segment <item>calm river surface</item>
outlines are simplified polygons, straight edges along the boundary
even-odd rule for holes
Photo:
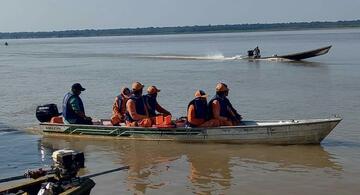
[[[360,188],[360,29],[340,30],[217,34],[152,36],[11,40],[6,48],[1,40],[0,52],[0,178],[22,174],[27,169],[51,165],[51,152],[57,149],[68,148],[86,152],[87,167],[84,174],[97,172],[130,164],[130,170],[97,177],[93,194],[272,194],[359,194]],[[142,141],[120,141],[43,137],[26,133],[22,130],[36,124],[35,106],[47,103],[61,104],[63,96],[74,82],[80,82],[87,90],[81,95],[89,115],[98,118],[108,118],[111,113],[112,102],[122,86],[129,86],[137,79],[147,86],[155,85],[162,89],[158,97],[161,104],[177,117],[185,115],[187,103],[191,100],[196,89],[202,89],[213,95],[216,82],[223,81],[231,88],[229,98],[246,119],[291,119],[324,118],[338,114],[344,119],[320,145],[300,146],[228,145],[224,144],[187,144],[168,142]],[[334,45],[329,54],[298,63],[266,61],[251,62],[237,58],[259,44],[263,56],[290,53]]]

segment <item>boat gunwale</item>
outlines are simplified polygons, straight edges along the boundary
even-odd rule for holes
[[[335,122],[339,123],[343,119],[339,117],[333,117],[335,118],[317,119],[311,119],[295,120],[291,119],[287,120],[253,120],[256,122],[264,122],[285,121],[290,121],[290,123],[269,124],[261,125],[254,125],[250,124],[250,125],[228,126],[211,127],[203,128],[191,128],[187,127],[169,128],[147,127],[136,127],[116,126],[94,125],[69,124],[47,123],[40,123],[39,126],[50,126],[71,127],[75,127],[91,129],[91,127],[97,128],[114,129],[112,130],[123,129],[131,129],[144,130],[159,131],[163,131],[192,130],[197,131],[207,130],[211,130],[222,129],[220,130],[229,129],[251,128],[258,127],[273,127],[294,125],[314,124],[327,123],[331,122]]]
[[[318,53],[318,52],[326,50],[326,52],[324,54],[328,53],[332,46],[331,44],[330,46],[328,46],[312,50],[301,52],[291,54],[276,56],[278,57],[288,59],[287,57],[291,56],[304,55],[302,54],[314,53],[314,52]],[[321,55],[323,55],[322,53]]]
[[[26,189],[34,188],[34,186],[40,186],[43,184],[42,183],[56,180],[56,175],[54,174],[50,174],[48,175],[42,176],[38,178],[34,179],[30,178],[25,178],[21,180],[19,181],[21,182],[14,182],[10,181],[5,183],[5,185],[0,186],[0,194],[6,194],[9,192],[17,191],[21,190],[25,188]],[[62,191],[59,195],[78,193],[83,194],[81,193],[82,191],[80,190],[87,190],[91,191],[94,186],[95,186],[95,182],[90,178],[81,178],[79,177],[77,182],[80,182],[75,185],[67,189],[63,192]],[[90,186],[88,186],[89,184],[88,183],[90,182]]]

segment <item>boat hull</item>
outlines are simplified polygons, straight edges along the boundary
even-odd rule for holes
[[[244,121],[244,124],[240,126],[205,128],[152,128],[130,127],[101,126],[91,125],[69,125],[45,123],[41,123],[37,129],[42,133],[48,136],[65,136],[82,137],[99,138],[122,139],[149,140],[159,140],[185,142],[209,142],[222,143],[245,144],[319,144],[336,126],[342,119],[338,118],[330,118],[327,119],[293,120],[263,121]]]
[[[332,46],[328,46],[326,47],[325,47],[308,51],[297,53],[285,55],[277,55],[265,57],[256,58],[252,57],[247,57],[242,59],[255,60],[260,60],[279,61],[298,61],[314,57],[323,55],[328,53]]]
[[[309,51],[298,53],[286,55],[280,56],[278,57],[283,58],[291,60],[295,60],[297,61],[309,58],[318,56],[323,55],[329,52],[329,51],[332,46],[329,46],[325,47]]]
[[[37,179],[26,179],[20,183],[16,183],[10,184],[6,186],[0,186],[0,194],[18,194],[19,191],[22,191],[25,194],[38,194],[39,191],[42,185],[43,184],[47,182],[56,182],[57,180],[54,175],[49,175],[51,176],[44,176]],[[87,179],[82,179],[76,183],[77,184],[71,187],[70,187],[60,194],[61,195],[89,195],[92,189],[95,185],[95,183],[92,179],[86,178]],[[23,193],[19,193],[19,194],[23,194]]]

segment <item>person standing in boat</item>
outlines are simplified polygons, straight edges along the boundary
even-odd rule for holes
[[[144,100],[148,110],[150,118],[151,117],[155,117],[157,116],[156,112],[157,112],[164,115],[164,116],[171,115],[171,113],[165,109],[158,103],[157,98],[158,92],[160,92],[160,88],[159,90],[156,86],[151,86],[147,88],[147,93],[148,94],[144,95]]]
[[[131,94],[130,89],[126,87],[123,87],[121,90],[121,94],[116,97],[114,102],[113,104],[111,120],[112,125],[117,126],[121,125],[119,124],[125,122],[126,104]]]
[[[207,99],[208,95],[202,90],[197,90],[194,95],[196,97],[188,104],[187,113],[187,122],[190,127],[208,127],[219,126],[219,124],[214,120],[208,120],[209,112],[207,103]]]
[[[144,85],[143,85],[139,82],[134,82],[132,85],[132,94],[126,104],[126,115],[125,119],[126,121],[126,125],[129,127],[134,127],[138,126],[143,127],[151,127],[152,125],[152,121],[150,117],[142,94]]]
[[[258,46],[253,50],[254,52],[254,58],[260,58],[261,56],[259,47]]]
[[[229,92],[229,90],[228,86],[224,83],[218,83],[216,86],[216,94],[209,102],[209,106],[210,118],[218,121],[220,126],[235,126],[240,124],[242,119],[241,115],[235,110],[227,97]]]
[[[80,95],[82,91],[85,91],[85,88],[82,87],[80,83],[76,83],[72,85],[71,92],[69,92],[64,96],[62,108],[63,108],[63,113],[62,113],[64,121],[64,123],[71,124],[81,124],[92,125],[92,119],[93,118],[86,116],[83,103],[79,95]]]

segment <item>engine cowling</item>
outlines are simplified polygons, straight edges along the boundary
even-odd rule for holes
[[[60,114],[59,112],[56,104],[45,104],[47,105],[42,105],[37,107],[36,110],[36,118],[41,122],[50,122],[51,118],[57,116],[61,115]]]

